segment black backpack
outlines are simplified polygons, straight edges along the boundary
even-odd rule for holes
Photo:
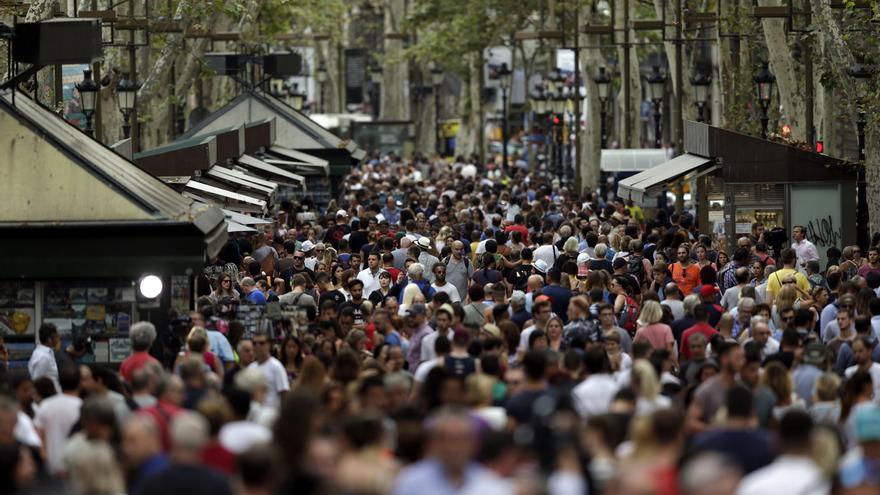
[[[635,277],[640,285],[645,281],[645,273],[643,260],[644,256],[634,254],[629,256],[627,260],[628,264],[628,271],[629,275]]]

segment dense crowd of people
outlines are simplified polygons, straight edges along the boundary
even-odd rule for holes
[[[57,358],[58,330],[44,323],[27,371],[9,371],[6,395],[0,397],[0,492],[100,494],[419,494],[769,494],[876,493],[880,484],[880,297],[880,238],[863,254],[858,246],[827,250],[825,267],[802,226],[790,228],[791,242],[780,245],[761,224],[734,240],[713,235],[689,213],[647,209],[608,195],[579,198],[561,184],[523,168],[480,167],[472,160],[406,161],[391,155],[365,161],[344,181],[342,195],[320,210],[312,202],[286,203],[262,233],[232,238],[202,276],[202,291],[186,321],[185,343],[168,358],[151,322],[138,322],[129,329],[133,353],[117,370]],[[286,323],[247,330],[226,316],[236,304],[259,305]]]

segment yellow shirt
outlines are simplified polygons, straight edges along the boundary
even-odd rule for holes
[[[776,271],[770,275],[767,284],[767,293],[772,294],[774,298],[778,293],[784,280],[788,277],[794,275],[797,287],[806,293],[809,293],[810,287],[808,279],[801,273],[796,270],[789,268],[783,268]]]

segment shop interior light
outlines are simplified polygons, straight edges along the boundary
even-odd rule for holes
[[[161,279],[155,275],[147,275],[142,277],[139,283],[139,292],[144,298],[151,299],[158,297],[161,293],[163,289],[163,284]]]

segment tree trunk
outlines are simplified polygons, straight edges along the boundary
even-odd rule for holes
[[[432,93],[421,95],[417,102],[417,107],[413,109],[413,113],[415,126],[415,151],[424,153],[427,156],[432,155],[436,149],[437,139],[437,135],[435,125],[438,117],[436,113],[435,98],[438,96],[434,93],[440,89],[437,87],[432,87]],[[427,67],[419,67],[419,76],[423,86],[431,85],[431,74]]]
[[[880,127],[869,118],[866,128],[865,135],[866,149],[865,174],[867,186],[866,190],[869,215],[869,235],[872,233],[880,232]]]
[[[604,65],[604,60],[599,50],[595,48],[586,48],[581,51],[580,67],[582,68],[582,76],[586,90],[587,109],[584,118],[586,125],[581,135],[578,152],[581,156],[580,163],[581,196],[586,198],[598,188],[601,175],[601,104],[598,97],[598,89],[594,81],[598,68]],[[599,46],[599,35],[590,35],[580,35],[583,42],[580,46]]]
[[[41,103],[53,108],[54,88],[54,66],[49,66],[37,72],[37,88],[35,88],[35,94]],[[31,4],[25,17],[24,22],[35,22],[45,20],[52,17],[55,0],[34,0]]]
[[[641,121],[640,117],[641,91],[641,78],[638,58],[632,46],[625,47],[618,45],[618,59],[621,65],[621,78],[624,78],[624,70],[622,66],[625,62],[625,51],[629,50],[630,89],[629,94],[630,107],[628,112],[626,111],[625,92],[621,91],[618,98],[617,125],[620,148],[640,148],[641,138]],[[617,24],[615,34],[617,43],[624,44],[624,35],[623,30],[630,30],[629,44],[633,42],[634,38],[629,23],[623,24],[626,11],[623,6],[628,5],[628,19],[634,19],[636,0],[621,1],[614,1],[615,17]],[[627,120],[629,120],[630,131],[629,136],[626,135]],[[622,86],[626,83],[622,81]]]
[[[785,19],[765,18],[762,23],[765,40],[769,54],[770,70],[776,77],[780,103],[782,109],[781,120],[788,123],[792,130],[791,138],[798,140],[806,140],[807,136],[803,87],[801,83],[796,62],[792,56],[785,30]],[[780,6],[779,0],[760,0],[761,6]]]
[[[456,155],[468,156],[475,153],[482,158],[484,143],[484,117],[482,101],[483,77],[482,54],[473,52],[470,56],[469,70],[463,81],[461,89],[460,104],[461,121],[456,138]]]
[[[176,57],[184,42],[183,34],[193,23],[195,17],[186,14],[192,10],[192,0],[180,0],[175,10],[174,18],[182,18],[183,33],[168,33],[161,53],[149,71],[138,92],[137,99],[148,107],[150,101],[161,84],[166,83],[168,74],[173,66]]]
[[[406,10],[406,0],[386,0],[384,11],[384,60],[382,76],[380,110],[380,119],[385,120],[410,120],[410,114],[409,105],[410,99],[408,79],[409,65],[405,60],[403,55],[404,45],[404,25]]]

